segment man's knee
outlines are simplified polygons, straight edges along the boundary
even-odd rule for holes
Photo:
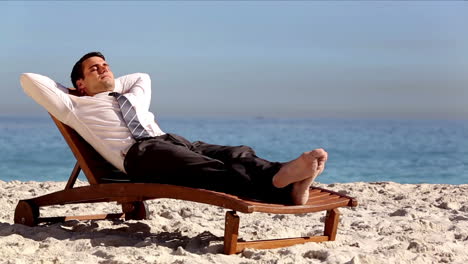
[[[238,146],[235,152],[234,151],[235,156],[239,158],[252,157],[254,154],[255,156],[255,151],[250,147],[249,146],[241,145],[242,146]]]

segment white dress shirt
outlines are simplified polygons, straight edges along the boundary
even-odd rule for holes
[[[75,96],[68,93],[68,89],[62,85],[45,76],[31,73],[25,73],[19,78],[24,91],[56,118],[78,132],[96,151],[117,168],[125,173],[124,158],[128,150],[135,142],[122,116],[119,105],[115,97],[109,96],[109,92],[99,93],[93,96]],[[124,94],[135,107],[139,121],[152,137],[165,134],[154,120],[154,116],[149,110],[151,98],[151,81],[149,75],[142,73],[136,73],[116,78],[114,91]]]

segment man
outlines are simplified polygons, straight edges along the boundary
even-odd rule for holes
[[[246,146],[223,146],[208,144],[200,141],[190,142],[181,136],[164,133],[154,120],[154,116],[149,110],[151,98],[151,83],[148,75],[139,73],[127,75],[116,79],[102,54],[98,52],[92,52],[85,55],[74,65],[71,75],[72,84],[81,96],[71,95],[68,89],[48,78],[37,74],[26,73],[21,76],[21,84],[26,93],[58,119],[73,128],[105,158],[118,169],[126,173],[136,182],[156,182],[215,190],[262,200],[303,204],[307,202],[310,187],[315,178],[324,170],[328,154],[322,149],[316,149],[302,154],[296,159],[286,163],[272,162],[257,157],[252,149]]]

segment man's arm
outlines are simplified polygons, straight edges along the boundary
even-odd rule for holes
[[[66,123],[68,115],[74,109],[73,104],[69,96],[67,88],[47,77],[42,75],[31,73],[23,73],[20,78],[20,82],[26,94],[30,96],[39,104],[60,121]]]
[[[144,73],[133,73],[135,74],[126,75],[118,78],[122,85],[123,89],[122,93],[131,101],[133,105],[138,105],[138,109],[139,108],[148,112],[151,100],[151,80],[149,75]]]

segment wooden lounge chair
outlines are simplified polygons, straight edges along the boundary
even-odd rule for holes
[[[162,184],[148,183],[132,183],[120,172],[106,161],[84,140],[71,128],[51,116],[70,147],[77,161],[64,190],[34,198],[19,201],[15,211],[14,222],[30,226],[43,222],[51,223],[72,220],[91,220],[120,218],[140,220],[147,217],[148,211],[144,201],[159,198],[168,198],[185,200],[219,206],[229,209],[226,214],[224,238],[224,254],[232,254],[240,252],[245,248],[268,249],[309,242],[334,241],[336,236],[339,219],[338,207],[351,206],[357,206],[357,201],[353,198],[328,190],[314,187],[310,189],[310,197],[306,205],[294,205],[272,204],[248,200],[233,195],[207,190]],[[239,218],[235,211],[246,213],[261,212],[265,213],[286,214],[309,213],[313,212],[326,211],[325,225],[323,235],[317,236],[244,242],[238,241]],[[116,214],[55,217],[40,217],[39,208],[47,206],[81,203],[95,203],[98,202],[116,202],[122,206],[122,213]],[[81,169],[91,185],[80,187],[74,187],[75,182]]]

